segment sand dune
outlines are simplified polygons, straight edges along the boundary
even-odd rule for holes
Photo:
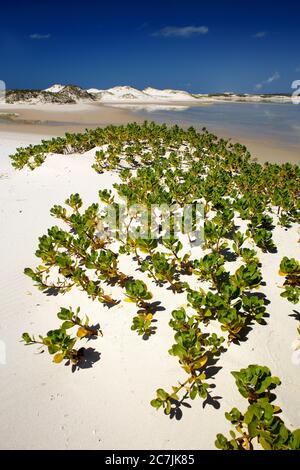
[[[278,390],[278,403],[283,407],[286,424],[292,428],[299,427],[300,417],[298,394],[300,383],[299,364],[292,363],[292,344],[297,336],[297,323],[293,315],[293,306],[280,296],[278,266],[282,256],[297,257],[299,233],[295,227],[287,232],[274,228],[274,240],[279,248],[278,253],[270,256],[260,253],[264,278],[269,282],[262,289],[271,303],[268,307],[269,316],[266,326],[256,326],[241,346],[232,345],[216,366],[221,368],[212,380],[216,386],[213,392],[214,402],[205,404],[199,399],[192,403],[192,409],[184,408],[182,419],[172,420],[150,407],[149,402],[159,386],[168,388],[180,378],[180,369],[176,360],[166,353],[173,341],[173,333],[168,326],[170,311],[186,302],[185,294],[179,294],[174,302],[174,295],[165,289],[159,289],[155,295],[165,309],[157,314],[159,332],[146,342],[129,329],[135,307],[125,303],[110,310],[90,300],[82,292],[74,291],[64,296],[47,296],[36,289],[29,278],[23,275],[23,267],[36,265],[35,252],[38,236],[55,223],[48,213],[54,203],[62,203],[71,192],[80,192],[85,204],[95,202],[99,188],[109,188],[118,179],[112,172],[98,175],[90,168],[93,158],[93,150],[85,156],[52,156],[39,168],[32,172],[27,169],[17,173],[10,165],[8,155],[18,147],[38,142],[42,136],[27,134],[1,133],[0,137],[1,164],[0,177],[1,225],[0,240],[2,251],[0,280],[1,306],[0,339],[6,346],[7,364],[0,364],[1,387],[0,392],[0,448],[5,449],[116,449],[183,449],[213,449],[216,432],[227,433],[228,427],[223,413],[234,406],[245,407],[245,403],[234,386],[230,371],[237,370],[251,363],[259,363],[269,366],[273,373],[281,377],[282,385]],[[93,322],[100,322],[105,337],[90,342],[90,367],[73,373],[62,365],[54,365],[45,354],[36,355],[32,348],[26,348],[19,342],[22,331],[45,332],[56,324],[56,313],[60,306],[81,305],[81,312],[86,312]],[[134,270],[134,266],[126,265],[128,273]]]

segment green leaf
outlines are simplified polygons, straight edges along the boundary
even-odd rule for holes
[[[62,320],[71,320],[73,315],[73,312],[70,310],[65,308],[61,308],[59,313],[57,315],[58,318]]]
[[[65,321],[61,326],[61,328],[66,329],[72,328],[74,325],[75,324],[71,321]]]
[[[259,442],[262,446],[264,450],[272,450],[272,446],[266,439],[261,437],[260,439],[259,437]]]
[[[157,408],[155,409],[159,409],[161,407],[163,402],[161,400],[157,399],[153,399],[150,403],[152,407]]]
[[[32,342],[32,340],[29,334],[27,333],[23,333],[22,335],[22,339],[26,344],[30,344],[28,343]]]
[[[293,431],[291,436],[290,439],[289,444],[290,442],[290,448],[293,450],[300,450],[300,429],[296,429],[298,430]]]
[[[165,411],[166,415],[169,415],[171,411],[171,404],[170,400],[167,400],[166,405]]]
[[[159,389],[156,391],[157,395],[157,396],[160,400],[165,401],[168,397],[169,396],[167,392],[166,393],[163,389]]]

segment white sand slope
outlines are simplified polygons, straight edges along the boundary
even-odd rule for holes
[[[189,93],[185,91],[168,89],[161,90],[149,87],[145,89],[144,88],[143,92],[148,95],[159,100],[174,101],[195,101],[195,98]]]
[[[90,93],[96,96],[97,100],[104,102],[139,102],[144,103],[148,102],[152,103],[159,102],[157,103],[166,102],[182,102],[180,101],[189,102],[196,102],[197,100],[190,93],[176,90],[160,90],[149,87],[141,91],[130,86],[118,86],[105,90],[100,90],[93,88],[86,90]]]
[[[238,94],[231,92],[227,92],[220,94],[190,93],[184,90],[164,89],[157,89],[152,87],[148,87],[140,91],[132,86],[125,85],[104,89],[90,88],[86,90],[92,97],[91,99],[105,103],[181,103],[195,104],[221,102],[263,102],[286,103],[292,103],[292,97],[285,95],[267,95],[259,94],[255,95],[245,94]],[[59,93],[67,89],[67,85],[56,84],[44,90],[54,93]],[[82,90],[79,86],[78,90]]]
[[[297,321],[291,315],[299,309],[280,297],[278,266],[283,255],[291,257],[299,255],[299,234],[295,228],[286,232],[275,228],[274,239],[279,249],[277,254],[259,254],[263,264],[262,272],[268,284],[261,289],[271,302],[266,326],[255,325],[246,342],[239,346],[232,345],[215,366],[221,369],[211,380],[216,386],[212,393],[216,398],[212,405],[196,398],[191,408],[183,408],[182,420],[172,420],[161,412],[156,412],[149,404],[159,386],[168,389],[184,376],[176,359],[166,353],[173,342],[173,333],[168,324],[171,310],[186,303],[185,294],[175,296],[166,289],[158,289],[131,265],[123,267],[137,278],[145,279],[156,300],[160,301],[166,310],[156,313],[158,333],[144,342],[130,327],[135,308],[133,304],[124,303],[109,310],[100,303],[92,302],[83,292],[73,291],[63,296],[48,296],[38,291],[23,273],[24,266],[36,266],[37,260],[34,255],[38,237],[57,222],[49,215],[49,209],[56,203],[61,203],[73,192],[79,192],[87,205],[97,200],[98,189],[110,187],[118,178],[112,173],[97,175],[90,167],[93,160],[93,150],[85,156],[50,156],[42,166],[34,171],[24,170],[17,172],[11,167],[7,156],[17,147],[37,142],[41,137],[9,134],[0,136],[1,163],[0,168],[0,239],[1,253],[0,276],[1,312],[0,323],[0,339],[6,346],[6,364],[0,364],[0,448],[5,449],[199,449],[214,449],[215,436],[219,432],[227,433],[228,425],[223,413],[235,406],[245,409],[247,403],[239,395],[230,372],[254,363],[270,366],[273,373],[282,379],[282,386],[278,389],[277,400],[284,410],[283,417],[288,427],[300,427],[299,391],[300,383],[300,365],[292,361],[292,343],[297,337]],[[100,323],[105,337],[89,343],[90,347],[101,353],[100,359],[91,367],[72,373],[70,368],[52,363],[48,354],[37,355],[34,347],[26,347],[19,342],[22,332],[44,333],[59,324],[56,315],[60,306],[80,306],[82,313],[87,313],[93,323]]]
[[[57,84],[55,84],[50,87],[45,89],[44,91],[55,93],[58,93],[62,91],[65,87],[65,85]]]

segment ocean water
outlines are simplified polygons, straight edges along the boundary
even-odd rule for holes
[[[235,138],[258,139],[272,141],[276,145],[295,150],[299,149],[299,158],[300,156],[300,105],[289,104],[259,103],[217,103],[208,105],[188,107],[184,106],[173,107],[167,106],[129,106],[133,112],[150,120],[183,126],[193,126],[198,129],[205,127],[210,131],[222,135]]]

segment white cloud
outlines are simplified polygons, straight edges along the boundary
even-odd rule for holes
[[[152,34],[153,36],[174,37],[181,37],[186,38],[197,35],[203,35],[207,34],[209,30],[208,27],[204,26],[189,26],[179,27],[171,26],[167,26],[157,31]]]
[[[264,85],[269,84],[279,79],[280,79],[280,74],[277,72],[276,71],[273,75],[266,80],[262,82],[255,85],[255,89],[258,90],[260,90]]]
[[[260,31],[256,33],[252,36],[255,38],[260,39],[266,37],[267,33],[266,31]]]
[[[279,79],[280,78],[280,74],[277,72],[275,72],[272,76],[267,79],[266,83],[272,83],[274,81]]]
[[[30,34],[29,37],[31,39],[38,40],[47,39],[48,39],[52,36],[49,34],[43,34],[33,33],[35,34]]]

